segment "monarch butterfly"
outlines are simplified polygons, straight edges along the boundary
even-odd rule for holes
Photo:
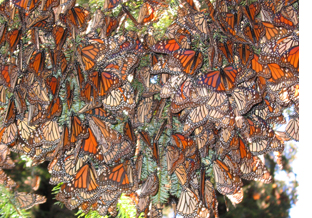
[[[18,120],[17,123],[19,132],[19,136],[21,140],[22,140],[28,145],[32,147],[38,146],[42,144],[43,140],[43,138],[40,134],[40,130],[41,131],[39,126],[35,126],[29,125],[27,121],[28,121],[26,116],[23,120]]]
[[[293,21],[293,19],[292,19],[286,15],[285,17],[285,13],[279,12],[274,15],[273,23],[277,26],[280,26],[290,30],[294,30],[297,26]],[[295,22],[297,23],[296,19]]]
[[[253,57],[253,51],[252,47],[248,46],[250,45],[242,44],[237,44],[236,50],[237,48],[237,54],[239,55],[239,59],[243,66],[248,66],[250,62]]]
[[[258,116],[264,120],[269,120],[270,118],[277,117],[281,115],[282,115],[282,110],[279,104],[276,104],[272,103],[266,99],[264,99],[263,104],[261,104],[254,108],[254,114]]]
[[[158,191],[159,181],[156,170],[154,173],[150,174],[144,183],[141,188],[141,192],[139,197],[142,198],[143,198],[150,195],[155,195]]]
[[[157,163],[159,163],[159,159],[158,142],[156,140],[156,136],[153,140],[153,144],[152,145],[150,137],[148,133],[144,131],[141,131],[139,132],[143,140],[149,147],[152,150],[153,158]]]
[[[199,200],[197,195],[190,189],[186,187],[187,188],[183,188],[179,200],[177,207],[177,213],[182,216],[190,217],[195,216],[198,212],[198,206]]]
[[[139,152],[137,156],[137,158],[135,162],[135,169],[136,175],[135,177],[137,185],[140,183],[142,170],[143,162],[143,157],[144,159],[142,152]]]
[[[215,190],[212,183],[207,179],[206,180],[203,176],[204,183],[203,185],[204,191],[202,194],[204,195],[204,199],[205,199],[204,203],[208,210],[211,211],[211,209],[214,213],[216,218],[217,216],[218,218],[218,203],[216,195]],[[203,190],[202,188],[201,190]],[[203,181],[202,182],[203,184]]]
[[[2,44],[3,46],[6,41],[7,35],[8,28],[7,30],[8,26],[7,28],[7,23],[3,23],[5,24],[1,25],[0,34],[0,47],[2,47]]]
[[[121,87],[118,88],[113,90],[104,98],[103,103],[104,107],[110,110],[119,110],[122,108],[134,108],[135,106],[134,95],[133,88],[129,85],[131,84],[127,83]]]
[[[237,193],[230,195],[226,195],[230,200],[233,205],[235,205],[241,203],[243,199],[244,194],[242,193],[244,193],[242,188],[238,190]]]
[[[158,17],[156,16],[156,12],[152,6],[147,2],[144,2],[141,7],[139,13],[137,21],[138,24],[145,24],[147,23],[156,21]]]
[[[105,0],[103,8],[105,10],[111,10],[117,6],[118,6],[121,1],[122,0]]]
[[[41,125],[41,134],[44,140],[45,140],[45,144],[49,145],[53,145],[58,143],[60,140],[60,136],[58,123],[55,121],[48,121]]]
[[[0,167],[4,169],[12,169],[15,165],[15,164],[12,159],[11,159],[9,155],[10,153],[8,146],[4,145],[0,145],[0,153],[1,151],[0,160]],[[0,175],[0,179],[1,181],[1,176],[3,175]],[[0,173],[2,173],[1,171]]]
[[[170,60],[176,65],[174,66],[170,65],[172,64],[168,64],[169,72],[171,72],[175,73],[176,69],[175,69],[177,66],[185,73],[189,75],[193,75],[194,74],[199,70],[203,63],[203,57],[201,52],[192,50],[190,49],[181,49],[173,52],[171,56],[170,55]]]
[[[92,165],[86,163],[78,170],[77,171],[77,172],[74,179],[74,188],[79,189],[81,189],[87,192],[95,192],[99,186],[97,182],[97,177],[98,177],[96,172]]]
[[[73,149],[72,149],[67,152],[65,152],[65,154],[63,157],[59,158],[57,163],[56,164],[53,168],[52,175],[54,174],[59,176],[62,175],[64,180],[68,180],[72,178],[72,176],[76,176],[77,172],[77,171],[81,169],[84,164],[85,166],[86,157],[80,157],[75,154],[75,150]],[[66,195],[70,194],[72,193],[63,193]]]
[[[87,129],[82,123],[80,119],[76,116],[71,116],[71,120],[70,124],[71,128],[70,129],[71,133],[70,140],[71,144],[75,144],[78,140],[86,138],[89,136],[89,133]]]
[[[59,6],[60,4],[60,0],[47,0],[43,6],[41,7],[43,11],[49,11],[53,9],[55,7]]]
[[[59,97],[55,98],[50,102],[50,103],[47,109],[47,118],[49,119],[53,119],[53,118],[61,115],[62,111],[62,105],[61,101]]]
[[[16,186],[16,183],[3,171],[4,170],[0,168],[0,184],[4,186],[9,189],[11,189]]]
[[[103,69],[106,71],[112,71],[112,72],[117,74],[122,80],[124,83],[127,79],[128,81],[128,75],[131,74],[134,69],[138,66],[139,60],[138,56],[137,56],[133,54],[128,54],[124,56],[122,57],[124,58],[118,58],[115,62],[115,63],[110,64]]]
[[[60,14],[59,17],[60,19],[63,23],[73,27],[77,30],[81,31],[85,31],[87,27],[88,23],[91,18],[90,17],[90,12],[82,7],[80,6],[75,6],[77,7],[73,7],[65,14]]]
[[[166,39],[168,40],[164,40],[156,42],[156,44],[154,44],[149,48],[152,50],[157,53],[161,53],[170,54],[175,51],[181,48],[178,42],[174,39]]]
[[[113,203],[120,197],[121,193],[119,190],[110,191],[102,193],[100,196],[100,201],[107,206],[111,205]]]
[[[237,33],[240,29],[240,23],[242,19],[242,11],[240,10],[236,11],[238,12],[230,13],[221,13],[221,17],[220,22],[225,22],[225,26],[227,27],[228,31],[229,32],[233,35],[236,35]]]
[[[183,0],[183,2],[187,3],[185,5],[192,10],[197,11],[199,11],[198,5],[196,4],[195,3],[193,0]]]
[[[101,107],[101,105],[98,106],[100,107],[96,107],[92,109],[90,109],[86,111],[79,111],[79,113],[84,113],[89,114],[102,120],[104,120],[112,124],[116,124],[117,121],[116,120],[115,116],[113,114]]]
[[[299,21],[298,18],[298,9],[297,11],[293,5],[289,5],[291,6],[284,7],[282,11],[282,14],[286,17],[290,19],[294,24],[296,26],[298,26]]]
[[[267,66],[266,70],[270,71],[271,73],[271,78],[267,80],[268,84],[271,84],[270,89],[274,91],[275,90],[280,90],[282,86],[283,87],[287,87],[293,84],[298,78],[290,71],[286,68],[283,68],[279,65],[275,63],[271,63],[273,64],[267,64]],[[283,82],[284,82],[284,84],[280,84]]]
[[[218,160],[215,160],[213,164],[213,169],[215,177],[216,185],[217,185],[217,189],[219,192],[220,193],[224,195],[228,194],[232,194],[236,193],[242,184],[238,176],[236,176],[234,177],[230,171],[229,167],[225,165],[222,161]]]
[[[256,20],[256,22],[252,25],[254,26],[247,25],[244,27],[243,32],[244,35],[246,39],[253,43],[255,46],[259,46],[260,39],[265,35],[265,29],[263,25],[260,21]]]
[[[43,71],[45,67],[45,50],[43,50],[39,52],[34,51],[34,52],[30,60],[28,67],[29,72],[34,73],[37,77],[41,78],[42,76]]]
[[[141,56],[145,54],[146,52],[146,51],[143,45],[139,39],[137,39],[136,42],[135,46],[132,52],[136,55],[139,56]]]
[[[294,72],[299,71],[299,46],[294,46],[296,47],[293,47],[284,52],[281,58],[281,65],[285,65],[286,67],[290,67]]]
[[[64,123],[63,128],[61,139],[61,143],[62,143],[61,145],[63,150],[69,150],[70,148],[70,135],[68,126],[65,124]]]
[[[137,201],[134,202],[136,202],[136,206],[137,212],[138,213],[144,212],[147,216],[148,212],[148,207],[150,203],[150,196],[147,196],[143,198],[139,197]]]
[[[210,71],[204,74],[198,78],[197,83],[198,85],[205,86],[215,91],[224,92],[229,92],[235,88],[236,84],[236,79],[241,71],[241,68],[236,68],[230,65],[215,71]]]
[[[292,117],[288,122],[288,124],[287,124],[285,132],[288,136],[297,141],[299,141],[299,118],[297,117]]]
[[[194,154],[195,150],[195,142],[191,139],[184,136],[180,134],[177,133],[172,135],[172,144],[173,144],[182,150],[182,151],[186,157],[191,156]]]
[[[221,52],[227,59],[230,64],[233,64],[234,60],[233,61],[233,56],[234,52],[233,51],[234,45],[232,41],[233,40],[227,40],[226,42],[222,43],[223,42],[218,42],[218,48]]]
[[[5,86],[1,85],[0,86],[0,105],[6,105],[7,104],[6,93],[7,92]]]
[[[14,195],[18,208],[23,209],[28,209],[38,204],[42,204],[46,202],[46,197],[44,196],[39,195],[35,194],[28,193],[22,192],[15,192]]]
[[[201,129],[203,128],[201,127],[195,129],[195,141],[198,149],[202,157],[205,156],[207,156],[209,151],[207,147],[215,143],[216,138],[213,132],[208,130],[201,130],[201,133],[200,130]]]
[[[263,65],[259,63],[259,56],[255,54],[254,54],[252,59],[251,62],[251,67],[257,74],[259,76],[266,78],[270,78],[271,76],[270,71],[266,70],[264,70],[265,66],[263,66]]]
[[[101,145],[98,143],[96,138],[91,128],[88,128],[89,135],[88,138],[82,140],[81,147],[81,149],[83,152],[92,156],[96,159],[100,161],[102,161],[102,156],[99,154],[101,149]]]
[[[107,142],[117,143],[121,143],[121,135],[115,130],[111,129],[110,124],[102,120],[95,116],[90,116],[89,119],[92,119],[96,125],[97,127],[100,131],[101,135],[97,136],[100,138],[104,138]]]
[[[54,97],[55,96],[56,96],[57,93],[60,85],[60,77],[57,78],[53,76],[51,76],[47,78],[46,81],[47,86]]]
[[[102,97],[106,95],[112,90],[120,86],[121,84],[119,77],[113,73],[107,72],[105,70],[101,72],[94,71],[96,72],[91,73],[89,76],[90,81],[92,81],[98,91],[99,98],[100,97]]]
[[[130,161],[129,160],[125,160],[124,162],[119,164],[115,166],[110,168],[110,172],[111,172],[108,176],[107,184],[111,185],[115,185],[119,188],[125,190],[126,190],[134,185],[134,180],[133,175],[134,177],[132,165]]]
[[[3,126],[5,127],[9,125],[15,121],[16,115],[16,107],[14,99],[15,98],[11,98],[9,101],[9,102],[4,118]]]
[[[20,29],[16,29],[9,31],[7,34],[7,41],[9,44],[11,54],[14,50],[15,50],[17,45],[19,42],[21,38],[21,35],[22,33]]]
[[[255,20],[255,18],[259,13],[261,9],[261,6],[259,2],[255,2],[249,5],[245,5],[247,6],[243,7],[243,11],[246,17],[252,22],[256,21]]]
[[[97,58],[99,51],[100,53],[101,48],[95,44],[91,44],[81,49],[79,47],[78,52],[79,52],[83,62],[85,66],[85,70],[90,70],[94,67],[95,67],[96,58]]]
[[[154,100],[153,96],[150,97],[142,99],[139,103],[136,108],[136,112],[134,116],[134,126],[138,126],[143,125],[150,122],[152,118],[155,107],[156,106]]]
[[[61,50],[63,46],[66,41],[68,32],[68,29],[65,29],[61,26],[57,25],[53,27],[52,31],[52,35],[55,41],[56,46],[56,50],[59,51]]]
[[[14,90],[14,89],[16,85],[17,79],[19,75],[19,70],[16,65],[12,64],[8,65],[0,65],[0,84],[2,84],[7,87],[8,87],[10,91]]]
[[[268,41],[273,40],[279,38],[281,38],[289,34],[289,31],[286,29],[280,27],[276,27],[275,25],[270,22],[266,22],[262,21],[262,25],[264,26],[265,30],[265,39]]]
[[[130,120],[126,121],[128,122],[125,122],[123,132],[124,132],[124,136],[130,140],[135,146],[136,143],[136,137],[134,133],[134,129],[133,128]]]
[[[13,0],[13,2],[12,3],[19,8],[22,8],[28,12],[30,12],[34,10],[39,5],[40,1],[38,0]]]
[[[185,164],[181,164],[177,166],[174,171],[178,179],[180,184],[183,186],[185,186],[186,182],[187,184],[188,178],[187,171],[184,165]]]
[[[191,14],[187,15],[187,20],[191,27],[193,25],[192,29],[194,29],[201,37],[206,38],[208,37],[209,31],[208,24],[206,20],[206,16],[202,13],[198,13],[194,14]]]
[[[41,14],[36,17],[30,22],[27,25],[27,29],[35,28],[48,31],[51,31],[51,26],[54,24],[51,21],[52,17],[50,13],[44,13],[46,14]],[[36,44],[35,42],[34,44]]]
[[[185,158],[183,154],[177,147],[170,145],[169,146],[168,144],[166,153],[167,165],[168,173],[171,174],[173,173],[178,166],[184,162]]]
[[[260,94],[256,91],[252,89],[244,88],[246,87],[243,87],[239,88],[235,88],[233,91],[229,100],[232,106],[232,108],[236,108],[239,115],[240,114],[241,115],[246,113],[250,110],[252,106],[260,102],[261,100]]]
[[[265,166],[262,162],[258,157],[253,155],[250,153],[245,145],[245,142],[240,138],[239,137],[240,146],[239,148],[241,161],[240,168],[241,172],[243,173],[242,178],[248,180],[261,180],[265,182],[266,183],[270,183],[271,179],[271,177]]]
[[[106,16],[104,18],[104,24],[103,33],[102,35],[102,31],[100,36],[105,38],[106,37],[110,37],[113,31],[114,31],[118,28],[120,20],[119,17],[115,18],[116,17]],[[109,1],[111,0],[106,0]]]
[[[98,100],[98,93],[96,88],[92,82],[90,81],[88,81],[80,85],[80,99],[86,102],[91,102],[95,99]]]
[[[13,122],[6,127],[2,127],[1,131],[0,129],[0,134],[1,142],[6,145],[12,144],[16,139],[18,135],[17,132],[17,126],[15,122]]]
[[[263,48],[260,54],[260,58],[262,63],[269,63],[273,61],[269,59],[271,59],[275,60],[279,62],[279,57],[280,57],[291,48],[299,45],[299,42],[298,35],[294,33],[294,34],[284,37],[280,37],[277,41],[277,39],[272,42],[269,42],[263,45]]]
[[[212,109],[208,110],[209,109],[205,106],[207,105],[200,105],[196,107],[191,109],[191,110],[186,116],[186,121],[185,121],[182,134],[185,136],[189,136],[194,130],[196,128],[202,124],[208,119],[216,121],[220,120],[225,114],[224,113],[219,111],[219,110]]]

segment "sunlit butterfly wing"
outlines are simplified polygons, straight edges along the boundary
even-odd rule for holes
[[[129,160],[127,160],[123,163],[119,164],[115,166],[110,168],[111,173],[108,176],[108,184],[111,184],[116,185],[120,188],[125,189],[127,189],[134,185],[133,171],[132,166]]]
[[[231,91],[235,86],[236,82],[236,78],[239,73],[241,70],[240,68],[238,69],[230,65],[217,71],[210,71],[200,76],[197,82],[198,85],[205,86],[213,90],[222,92],[227,91]]]
[[[75,174],[74,183],[74,188],[79,189],[81,189],[87,192],[94,192],[96,191],[98,186],[99,186],[97,183],[97,176],[96,172],[92,166],[88,164],[85,164],[78,170],[76,176]]]
[[[222,161],[216,160],[213,165],[213,169],[217,186],[217,190],[222,194],[231,194],[235,193],[238,189],[242,185],[240,180],[240,178],[238,182],[237,177],[236,175],[235,178],[234,178],[230,171],[229,167],[225,165]]]
[[[290,119],[286,127],[286,131],[285,131],[288,136],[297,141],[299,141],[299,119],[298,117],[294,117]]]
[[[177,207],[177,211],[179,215],[184,216],[191,217],[196,215],[197,213],[199,201],[198,197],[191,189],[187,188],[183,188],[179,200]]]
[[[203,63],[203,56],[201,52],[188,49],[181,49],[173,52],[169,62],[173,62],[172,63],[177,65],[174,67],[170,65],[172,64],[168,64],[169,72],[173,72],[174,73],[176,67],[180,68],[182,72],[186,73],[188,75],[193,75],[199,70]]]

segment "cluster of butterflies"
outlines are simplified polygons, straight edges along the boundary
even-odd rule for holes
[[[204,1],[182,0],[175,7],[177,14],[176,19],[166,30],[165,36],[159,40],[152,26],[174,6],[165,0],[145,0],[134,14],[132,1],[105,0],[103,8],[96,10],[92,18],[90,11],[76,4],[76,0],[5,0],[0,6],[1,23],[0,34],[0,102],[6,108],[0,130],[1,148],[0,170],[0,183],[11,189],[15,184],[2,169],[11,169],[14,165],[8,154],[11,151],[24,154],[31,158],[34,166],[49,160],[50,184],[62,184],[56,198],[70,209],[78,208],[86,213],[90,210],[97,210],[100,215],[117,215],[116,205],[122,193],[131,197],[136,205],[138,215],[143,212],[146,217],[162,217],[162,205],[151,200],[160,190],[160,170],[166,170],[171,186],[173,177],[177,177],[181,193],[176,206],[176,213],[185,217],[218,217],[217,191],[230,199],[233,204],[239,204],[243,198],[242,180],[257,180],[267,183],[271,183],[271,176],[260,156],[274,151],[278,157],[283,152],[285,140],[299,140],[299,6],[297,0],[263,0],[259,1],[231,0]],[[15,193],[21,208],[27,208],[45,201],[45,197],[35,194]],[[132,23],[139,32],[125,30],[126,23]],[[154,163],[146,176],[141,173],[149,162]],[[292,111],[287,124],[283,113],[285,109]],[[286,124],[285,132],[275,130],[280,124]],[[152,126],[157,127],[152,134],[150,130]]]

